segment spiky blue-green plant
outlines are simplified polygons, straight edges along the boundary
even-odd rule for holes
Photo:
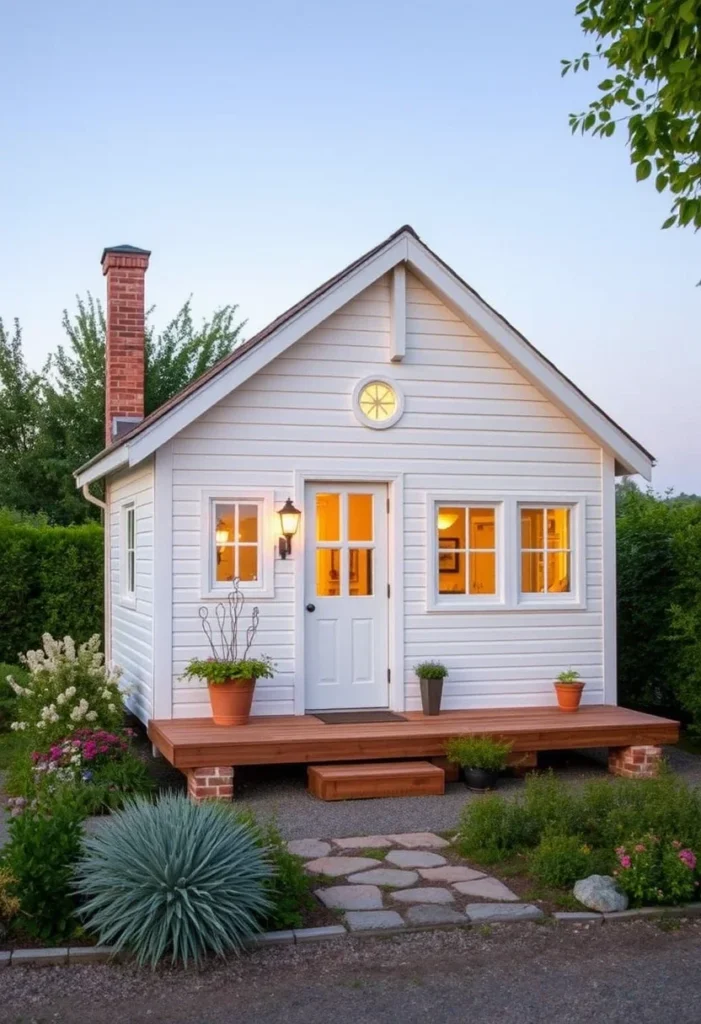
[[[213,802],[195,803],[178,794],[168,794],[154,804],[143,797],[130,802],[95,834],[85,837],[82,857],[76,869],[76,889],[85,901],[79,912],[87,928],[98,935],[99,942],[133,950],[139,962],[154,965],[168,953],[174,962],[199,962],[206,951],[222,954],[240,949],[260,928],[258,921],[270,909],[263,885],[272,871],[251,830]]]

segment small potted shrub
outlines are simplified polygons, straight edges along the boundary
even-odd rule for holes
[[[453,738],[447,741],[445,749],[448,760],[462,766],[466,784],[469,789],[475,791],[483,791],[494,787],[500,773],[506,766],[512,747],[512,743],[495,741],[489,737],[467,736]]]
[[[579,678],[579,673],[574,670],[570,669],[560,673],[554,683],[559,709],[565,712],[576,712],[579,708],[583,689],[585,684]]]
[[[446,667],[439,662],[431,661],[426,661],[415,666],[414,670],[420,682],[420,686],[423,714],[427,716],[435,716],[439,714],[442,696],[443,684],[444,679],[448,674]]]
[[[256,681],[261,678],[271,678],[273,674],[273,663],[265,654],[259,658],[250,658],[249,654],[258,629],[259,609],[254,606],[250,623],[246,630],[246,641],[239,657],[238,631],[245,600],[239,586],[239,580],[234,579],[232,593],[228,596],[226,605],[220,603],[216,606],[215,619],[216,640],[206,607],[200,608],[200,619],[213,656],[206,659],[192,659],[185,670],[184,677],[198,677],[207,680],[214,725],[243,725],[248,723]]]

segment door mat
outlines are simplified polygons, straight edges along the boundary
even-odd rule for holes
[[[374,723],[393,722],[405,722],[406,720],[403,716],[386,710],[373,710],[371,711],[352,711],[321,713],[315,713],[314,716],[324,723],[330,725]]]

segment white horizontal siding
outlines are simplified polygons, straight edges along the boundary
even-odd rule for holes
[[[153,467],[150,463],[114,477],[109,484],[108,511],[110,518],[110,553],[111,661],[123,670],[122,681],[131,688],[129,704],[136,715],[146,723],[151,716],[153,707],[153,567],[154,499]],[[136,546],[136,590],[134,606],[123,598],[121,572],[121,547],[123,532],[122,505],[133,501],[135,510]]]
[[[403,556],[405,595],[404,678],[407,708],[421,706],[412,665],[429,657],[444,660],[450,671],[443,702],[446,708],[553,704],[552,678],[563,668],[575,667],[587,681],[585,701],[599,702],[603,694],[601,448],[415,278],[407,274],[407,353],[402,363],[389,363],[389,279],[379,281],[179,434],[173,441],[173,575],[174,715],[208,715],[206,689],[180,677],[189,657],[208,654],[198,619],[200,601],[200,491],[205,487],[273,488],[277,506],[293,493],[295,472],[358,476],[361,472],[404,474],[405,530]],[[587,609],[469,612],[427,612],[427,492],[452,490],[461,498],[477,492],[532,498],[569,494],[586,499]],[[293,714],[295,685],[303,682],[304,668],[295,659],[295,606],[303,597],[294,586],[299,549],[292,559],[275,561],[275,598],[257,601],[262,615],[255,653],[269,653],[276,663],[276,676],[257,685],[254,714]],[[352,415],[352,391],[358,380],[374,372],[395,378],[405,395],[405,413],[397,425],[386,431],[367,430]]]

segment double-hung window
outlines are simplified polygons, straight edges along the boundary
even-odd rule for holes
[[[133,503],[122,505],[122,585],[121,589],[122,597],[126,602],[134,602],[136,597],[136,509]]]
[[[254,598],[273,596],[273,552],[270,531],[273,513],[273,497],[267,492],[252,495],[203,492],[201,560],[202,597],[221,597],[230,592],[234,579],[238,579],[243,592]]]
[[[499,599],[498,509],[497,504],[439,502],[434,504],[433,529],[433,588],[437,606],[463,602],[467,605],[478,603],[482,599],[492,604]]]
[[[565,506],[554,507],[523,505],[519,508],[520,516],[520,593],[525,595],[569,594],[572,590],[572,550],[571,509]]]

